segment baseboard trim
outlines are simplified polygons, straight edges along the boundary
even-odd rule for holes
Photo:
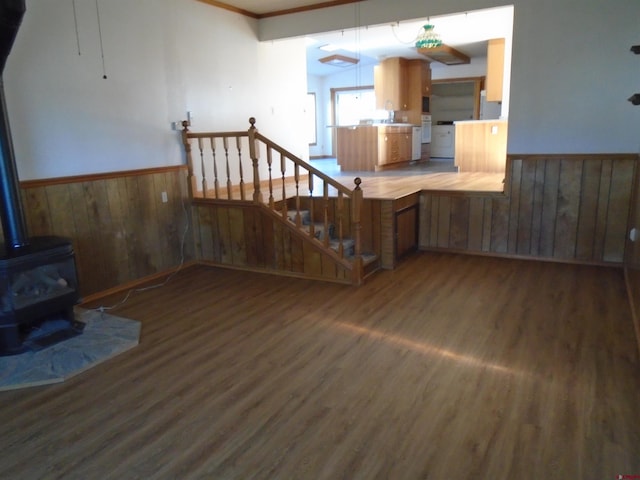
[[[170,269],[127,282],[117,286],[98,292],[83,297],[77,306],[90,309],[87,305],[112,295],[130,291],[146,284],[175,273],[179,270],[183,270],[197,266],[204,266],[272,275],[284,276],[293,278],[342,284],[351,285],[350,279],[341,280],[324,277],[309,276],[302,273],[282,271],[278,270],[253,268],[221,264],[212,261],[200,260],[192,260],[179,267]]]
[[[347,285],[352,285],[351,280],[351,274],[343,280],[335,278],[317,276],[313,276],[300,272],[284,271],[286,270],[265,269],[224,264],[217,263],[213,261],[201,260],[195,262],[195,264],[204,266],[256,273],[280,276],[305,280],[326,282]]]
[[[82,297],[81,301],[78,306],[84,307],[88,304],[112,295],[135,289],[145,284],[167,276],[177,272],[177,271],[186,269],[198,264],[198,261],[189,261],[179,266],[124,283],[111,288]]]
[[[583,260],[548,257],[491,252],[461,249],[450,248],[428,247],[418,246],[418,250],[424,252],[431,252],[446,253],[470,255],[518,260],[535,261],[576,265],[615,268],[623,268],[623,264],[618,262],[589,261]]]
[[[633,324],[637,342],[638,350],[640,355],[640,322],[638,317],[633,295],[633,291],[632,289],[628,271],[628,267],[624,267],[624,276],[626,289],[631,312]]]

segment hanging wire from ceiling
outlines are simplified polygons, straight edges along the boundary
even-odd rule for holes
[[[361,57],[360,45],[361,41],[361,19],[360,2],[355,2],[355,23],[356,27],[355,34],[355,56],[357,61],[355,71],[356,87],[360,88],[361,82],[361,67],[360,63]]]
[[[100,43],[100,47],[102,64],[103,75],[103,79],[107,79],[105,63],[103,40],[101,25],[100,11],[99,9],[98,0],[95,0],[96,7],[96,11],[98,26],[98,31]]]
[[[396,29],[400,27],[400,23],[401,22],[397,21],[396,22],[391,24],[391,29],[393,34],[395,38],[398,42],[406,45],[410,45],[415,43],[415,39],[416,37],[415,35],[408,41],[403,40],[398,34],[397,30]]]
[[[75,33],[76,37],[78,55],[81,56],[81,51],[80,42],[79,31],[77,15],[76,5],[76,1],[72,0],[72,6],[74,18]]]

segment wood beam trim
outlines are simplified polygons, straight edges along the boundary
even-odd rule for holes
[[[323,2],[310,5],[286,9],[260,14],[241,9],[216,0],[197,0],[203,3],[237,13],[253,18],[258,19],[266,18],[304,12],[344,5],[360,2],[364,0],[336,0]]]
[[[244,15],[252,18],[256,18],[256,19],[260,18],[258,14],[226,4],[226,3],[214,0],[197,0],[203,3],[230,11]]]
[[[136,176],[175,172],[178,171],[187,170],[186,165],[178,165],[180,166],[157,167],[152,168],[110,172],[93,174],[49,178],[45,179],[27,180],[20,182],[20,188],[26,189],[56,185],[77,183]]]
[[[266,18],[290,14],[299,13],[337,6],[340,6],[360,2],[364,0],[336,0],[332,1],[328,1],[310,5],[306,6],[298,7],[276,11],[258,15],[258,18]]]

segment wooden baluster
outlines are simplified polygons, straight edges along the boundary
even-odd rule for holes
[[[252,161],[253,173],[253,182],[254,186],[253,199],[254,203],[262,203],[262,197],[259,174],[259,149],[256,137],[257,131],[255,125],[256,119],[252,116],[249,120],[251,126],[248,131],[249,145],[249,153]]]
[[[337,212],[338,234],[338,254],[342,259],[344,256],[344,249],[343,242],[344,238],[343,231],[343,222],[344,200],[344,195],[342,191],[339,191],[337,199]]]
[[[325,247],[329,248],[329,217],[328,213],[329,209],[329,201],[328,184],[325,179],[323,182],[323,218],[324,228],[323,243]]]
[[[227,191],[227,197],[230,201],[232,198],[232,184],[230,176],[230,168],[228,151],[229,149],[228,141],[228,137],[224,136],[223,139],[223,146],[225,151],[226,167],[227,183],[226,181]]]
[[[282,190],[282,214],[283,218],[287,217],[288,206],[287,206],[286,183],[286,176],[285,178],[286,170],[286,159],[284,155],[280,152],[281,166]]]
[[[363,274],[363,262],[361,248],[361,213],[363,198],[363,193],[360,187],[362,180],[358,176],[353,180],[356,186],[352,193],[351,202],[351,211],[352,233],[354,241],[354,258],[352,274],[352,282],[354,285],[358,285],[362,284]]]
[[[218,199],[219,197],[219,184],[217,164],[216,155],[215,138],[210,136],[210,141],[212,152],[213,163],[214,179],[214,186],[215,198]]]
[[[188,171],[188,185],[189,195],[193,200],[197,195],[197,180],[194,174],[192,154],[192,150],[190,140],[188,136],[189,131],[188,128],[189,125],[187,121],[182,122],[183,129],[181,134],[186,156],[186,160]]]
[[[314,181],[314,177],[313,173],[309,172],[309,181],[308,185],[309,191],[309,212],[310,218],[309,235],[311,238],[315,237],[314,216],[314,203],[313,199]]]
[[[269,206],[272,211],[276,210],[275,209],[274,192],[272,172],[272,165],[273,161],[272,156],[272,149],[269,145],[267,148],[268,178],[269,188]]]
[[[200,165],[202,176],[202,189],[204,198],[208,198],[208,191],[205,166],[204,153],[203,138],[199,137],[198,140],[198,146],[200,154],[200,161],[201,165]]]
[[[236,146],[238,153],[239,170],[240,180],[240,190],[241,200],[246,200],[245,194],[243,173],[242,156],[241,141],[241,137],[236,136]]]
[[[294,166],[295,190],[296,218],[296,225],[300,227],[302,226],[301,213],[300,215],[301,209],[301,205],[299,193],[299,182],[300,178],[299,171],[299,165],[296,163]]]

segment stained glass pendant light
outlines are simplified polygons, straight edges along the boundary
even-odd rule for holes
[[[415,46],[417,48],[434,48],[442,46],[443,43],[438,34],[434,30],[434,25],[430,24],[425,24],[422,31],[421,31],[416,39]]]

